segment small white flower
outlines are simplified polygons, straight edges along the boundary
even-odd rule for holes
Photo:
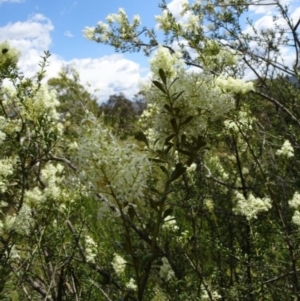
[[[134,15],[133,18],[133,22],[136,24],[140,24],[141,20],[139,15]]]
[[[196,163],[192,163],[189,167],[188,166],[186,171],[189,173],[194,173],[196,171],[197,165]]]
[[[126,266],[126,262],[127,263],[120,255],[116,254],[115,253],[112,263],[113,268],[118,275],[120,275],[124,274]]]
[[[162,228],[166,230],[172,231],[176,231],[180,228],[177,226],[176,219],[172,216],[167,216],[164,221],[163,227]]]
[[[293,196],[292,200],[289,201],[289,204],[291,208],[295,208],[296,209],[300,207],[300,194],[299,192],[295,192]]]
[[[295,211],[295,212],[292,218],[293,223],[299,226],[300,226],[300,212],[299,211]]]
[[[136,291],[137,290],[137,286],[134,279],[132,278],[130,278],[130,281],[126,284],[126,288],[130,290]]]
[[[89,262],[94,262],[95,258],[97,254],[97,246],[93,239],[88,235],[85,238],[85,244],[86,260]]]
[[[250,193],[247,200],[246,200],[242,194],[237,192],[236,195],[237,201],[237,205],[235,211],[240,214],[244,215],[249,220],[257,218],[258,213],[268,211],[271,207],[271,201],[269,198],[265,198],[261,199],[262,198],[256,198]]]
[[[95,28],[93,27],[85,27],[84,31],[83,29],[83,34],[85,37],[86,38],[89,40],[93,40],[95,32]]]
[[[285,140],[284,144],[283,145],[280,149],[276,151],[276,155],[281,156],[288,158],[290,158],[294,156],[294,149],[289,140]]]
[[[161,278],[163,278],[168,281],[175,277],[174,271],[173,271],[169,262],[167,258],[165,257],[163,257],[162,260],[163,264],[160,268],[159,274]]]

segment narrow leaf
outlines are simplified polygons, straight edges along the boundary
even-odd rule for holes
[[[173,208],[169,207],[171,208],[169,208],[164,212],[163,217],[164,219],[172,214],[173,210]]]
[[[183,125],[187,124],[193,120],[194,118],[194,116],[188,116],[185,121],[184,121],[180,124]]]
[[[175,93],[172,95],[172,98],[173,102],[174,102],[186,91],[182,91],[178,93]],[[177,95],[175,96],[173,96],[173,95]]]
[[[135,138],[140,141],[143,141],[149,149],[149,145],[148,140],[144,133],[140,131],[141,132],[137,132],[135,135]]]
[[[176,134],[177,132],[178,134],[178,126],[175,118],[172,118],[170,121],[173,128]]]
[[[203,137],[202,136],[198,136],[197,143],[197,149],[199,149],[205,146],[206,144],[206,143]]]
[[[141,269],[143,269],[150,261],[151,263],[151,261],[154,257],[155,256],[151,253],[149,253],[143,257],[141,263]]]
[[[195,154],[193,152],[181,149],[177,149],[178,151],[179,152],[188,156],[192,156]]]
[[[176,167],[171,176],[169,181],[171,182],[176,180],[177,179],[186,171],[186,167],[184,167],[182,163],[178,163],[177,162]]]
[[[169,88],[170,90],[171,86],[180,78],[175,78],[171,84],[170,84]]]
[[[159,74],[161,79],[166,86],[166,75],[163,69],[160,68],[159,70]]]
[[[166,144],[175,136],[175,134],[171,134],[173,135],[168,136],[165,141],[165,145]]]
[[[160,90],[165,94],[167,94],[167,93],[164,86],[159,82],[155,80],[151,82]]]
[[[133,220],[134,216],[135,218],[136,213],[133,207],[131,206],[129,206],[128,209],[128,214],[131,220]]]
[[[165,166],[162,166],[161,164],[160,169],[167,175],[165,176],[169,177],[169,173]]]
[[[170,105],[166,104],[165,103],[164,107],[167,111],[171,113],[172,111],[172,109]]]

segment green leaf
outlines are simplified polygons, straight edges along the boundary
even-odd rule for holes
[[[173,128],[176,134],[178,133],[178,126],[175,118],[172,118],[170,121]]]
[[[163,217],[164,219],[172,214],[173,210],[173,208],[169,207],[171,208],[169,208],[164,212]]]
[[[167,155],[172,147],[173,147],[173,144],[171,143],[166,144],[168,145],[167,148],[162,152],[166,155]]]
[[[187,124],[193,120],[194,118],[194,116],[188,116],[185,121],[184,121],[180,124],[183,125]]]
[[[189,151],[181,149],[177,149],[178,151],[179,152],[188,156],[190,156],[194,155],[194,152]]]
[[[204,147],[206,144],[205,139],[204,141],[204,137],[200,136],[198,136],[197,143],[197,147],[198,151],[199,149]]]
[[[140,141],[143,141],[149,149],[149,144],[147,138],[144,133],[140,131],[141,132],[137,132],[135,135],[135,138]]]
[[[184,167],[182,163],[177,163],[175,169],[172,174],[169,181],[171,182],[176,180],[177,179],[186,171],[186,167]]]
[[[136,213],[133,207],[131,206],[129,206],[128,209],[128,214],[131,220],[133,220],[136,215]]]
[[[166,161],[161,159],[153,158],[148,158],[148,160],[153,162],[160,163],[166,163]]]
[[[151,82],[160,90],[165,94],[167,94],[167,91],[166,91],[164,86],[159,82],[155,80]]]
[[[167,78],[165,73],[163,69],[160,68],[159,70],[159,74],[161,79],[166,86],[166,78]]]
[[[168,136],[165,141],[165,145],[166,144],[175,136],[175,134],[171,134],[173,135]]]
[[[150,198],[150,200],[149,198],[151,208],[155,210],[156,211],[158,211],[158,205],[154,200]]]
[[[157,138],[154,142],[154,147],[156,144],[160,139],[161,138]]]
[[[175,78],[171,84],[170,83],[169,90],[172,86],[172,85],[180,78]]]
[[[162,166],[161,164],[160,169],[167,175],[165,176],[169,177],[169,173],[165,166]]]
[[[154,256],[154,254],[153,253],[149,253],[144,256],[143,257],[141,263],[141,267],[140,265],[141,270],[146,267],[147,264],[153,260]]]
[[[170,105],[166,104],[165,103],[164,107],[168,112],[172,113],[172,109]]]
[[[186,91],[182,91],[178,93],[174,93],[171,97],[173,102],[174,102]]]

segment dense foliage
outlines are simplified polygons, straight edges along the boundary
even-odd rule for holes
[[[131,103],[121,94],[112,96],[101,108],[80,83],[79,76],[75,71],[63,70],[58,77],[42,84],[49,53],[45,52],[40,71],[32,78],[24,78],[17,68],[18,53],[6,43],[0,44],[0,208],[0,300],[149,300],[153,301],[176,300],[245,301],[300,300],[299,268],[300,234],[300,186],[298,173],[300,169],[299,48],[298,22],[293,21],[289,9],[276,0],[270,4],[276,7],[274,20],[281,20],[274,29],[258,32],[244,33],[239,22],[251,3],[247,0],[234,1],[205,1],[183,2],[181,14],[185,22],[177,20],[165,3],[161,3],[162,15],[157,17],[158,27],[165,32],[165,41],[160,43],[153,29],[139,28],[140,20],[136,15],[131,24],[124,10],[107,17],[107,24],[99,22],[96,28],[85,28],[85,34],[89,39],[109,44],[122,51],[137,51],[143,49],[147,55],[157,49],[151,59],[152,79],[143,85],[141,95],[146,102]],[[283,53],[291,44],[290,55],[294,55],[294,65],[285,65]],[[242,78],[246,72],[252,72],[253,80],[245,83]],[[149,40],[142,40],[143,33]]]

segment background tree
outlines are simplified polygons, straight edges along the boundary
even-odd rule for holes
[[[79,75],[77,71],[71,67],[64,67],[57,76],[59,77],[48,79],[48,86],[56,91],[58,100],[60,104],[57,110],[61,113],[61,120],[67,121],[67,126],[66,128],[69,133],[76,135],[77,128],[80,122],[85,115],[86,111],[90,111],[96,116],[100,116],[101,111],[96,97],[87,91],[87,89],[80,83],[80,79]]]
[[[293,10],[279,1],[268,2],[275,26],[266,30],[258,30],[254,22],[249,21],[247,32],[242,28],[240,21],[247,13],[248,7],[263,4],[250,1],[229,2],[211,1],[183,2],[181,14],[188,21],[180,23],[163,0],[161,4],[162,15],[156,17],[158,26],[165,34],[165,40],[160,42],[155,30],[139,27],[140,19],[135,15],[131,23],[123,9],[117,14],[112,14],[106,17],[107,24],[101,22],[94,28],[85,28],[85,34],[88,39],[111,45],[118,51],[135,51],[144,50],[147,56],[157,47],[160,55],[152,60],[153,83],[157,90],[146,87],[147,110],[142,118],[142,124],[145,136],[139,137],[147,143],[161,141],[165,147],[164,158],[159,155],[159,160],[173,158],[168,152],[173,148],[183,157],[188,155],[187,163],[198,162],[194,175],[190,180],[184,171],[180,177],[184,183],[176,182],[177,194],[173,201],[175,219],[182,221],[181,227],[191,233],[190,244],[185,245],[180,254],[172,243],[172,237],[162,243],[171,269],[175,276],[172,282],[179,289],[178,283],[182,284],[181,294],[191,290],[191,283],[196,284],[192,289],[193,298],[213,300],[220,298],[227,300],[269,300],[286,298],[299,300],[298,262],[299,236],[297,225],[298,207],[298,185],[294,171],[298,163],[298,146],[299,137],[295,130],[299,125],[299,118],[296,107],[299,100],[299,89],[289,81],[298,79],[299,41],[298,29],[300,22],[292,18]],[[223,111],[223,117],[218,119],[213,117],[214,110],[209,105],[203,106],[203,99],[193,92],[193,85],[202,90],[213,82],[224,92],[233,96],[235,104],[230,111]],[[186,65],[200,68],[207,79],[189,80],[191,86],[177,85],[184,77],[184,73],[177,73],[178,78],[175,84],[174,71],[169,65],[180,67],[179,57]],[[210,149],[196,156],[191,150],[196,147],[197,137],[186,138],[193,130],[201,133]],[[185,295],[172,295],[172,288],[163,282],[158,290],[171,300]],[[240,79],[247,73],[252,73],[254,85],[251,89]],[[285,50],[294,58],[294,64],[287,64],[287,58],[283,56]],[[207,126],[198,127],[199,118],[207,122]],[[185,123],[190,125],[189,132],[180,130]],[[277,252],[279,244],[285,246],[283,252]],[[188,111],[196,99],[197,106],[192,110]],[[190,271],[183,270],[190,263]],[[282,296],[282,289],[289,294]],[[252,89],[248,97],[244,94]],[[210,114],[209,119],[205,119],[206,114]],[[206,92],[204,98],[210,99]],[[170,91],[171,82],[174,90]]]

